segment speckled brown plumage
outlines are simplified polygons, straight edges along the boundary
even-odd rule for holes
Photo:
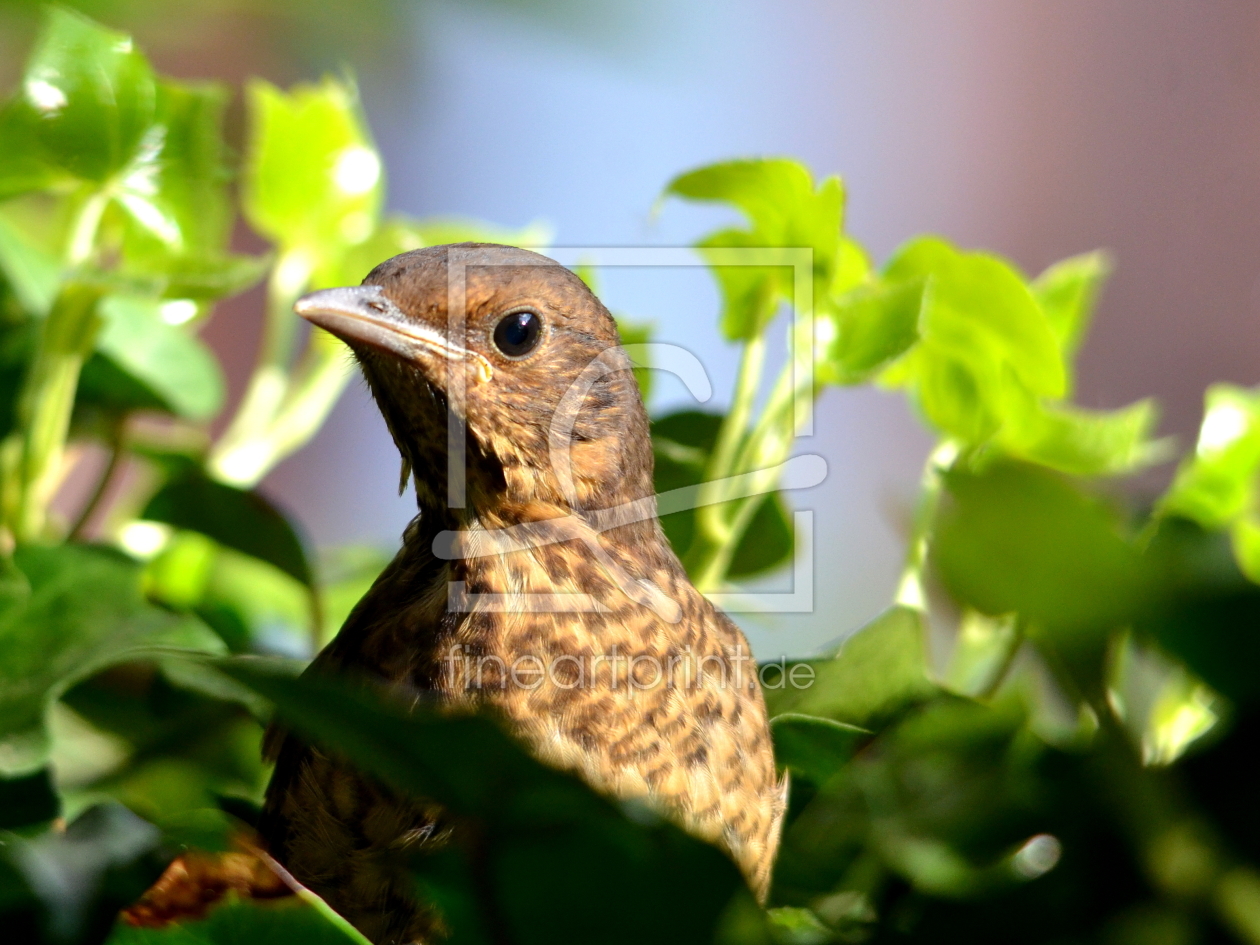
[[[465,244],[407,252],[377,267],[359,289],[316,293],[298,311],[350,343],[414,481],[420,512],[407,530],[402,548],[316,664],[369,674],[410,691],[434,695],[453,709],[492,703],[541,759],[581,773],[594,787],[621,798],[645,798],[697,834],[727,847],[758,894],[764,894],[778,841],[784,791],[775,773],[765,709],[741,631],[692,587],[654,517],[651,446],[646,415],[611,315],[574,274],[542,256],[507,247]],[[441,935],[424,903],[412,903],[395,853],[444,840],[442,812],[401,798],[317,749],[284,737],[264,813],[264,833],[276,858],[377,942],[424,941]],[[519,360],[505,357],[493,342],[494,327],[507,312],[535,311],[544,325],[537,348]],[[449,508],[448,414],[466,429],[466,495],[461,507]]]

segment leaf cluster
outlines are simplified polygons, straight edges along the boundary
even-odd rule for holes
[[[417,886],[457,943],[506,942],[1170,942],[1260,941],[1260,836],[1253,813],[1260,654],[1260,393],[1223,384],[1209,390],[1202,432],[1164,495],[1140,508],[1118,497],[1113,481],[1165,456],[1150,401],[1099,412],[1072,403],[1073,363],[1111,264],[1101,252],[1072,257],[1031,278],[1007,260],[928,236],[909,241],[880,266],[844,228],[844,185],[785,159],[739,160],[696,169],[668,184],[669,196],[725,204],[743,221],[698,242],[722,292],[721,332],[741,350],[741,370],[726,413],[678,412],[653,419],[658,492],[679,498],[662,524],[698,586],[711,591],[770,572],[791,560],[796,540],[782,473],[818,396],[861,383],[901,392],[939,441],[927,464],[903,574],[890,608],[828,655],[762,668],[777,757],[793,787],[768,910],[755,905],[727,857],[640,804],[615,802],[531,757],[491,715],[452,716],[349,680],[297,674],[313,646],[328,639],[386,562],[367,548],[315,556],[289,517],[255,488],[267,471],[313,436],[349,377],[338,341],[298,333],[291,302],[309,288],[357,282],[378,261],[407,249],[470,238],[536,244],[545,234],[384,214],[384,171],[348,78],[283,90],[257,82],[246,91],[250,136],[239,159],[223,141],[224,89],[161,78],[126,36],[53,9],[0,123],[0,912],[21,940],[55,943],[360,942],[365,940],[312,894],[269,903],[230,898],[199,920],[146,930],[113,921],[181,850],[216,850],[255,817],[266,773],[259,760],[260,720],[271,715],[401,791],[439,803],[462,825],[452,840],[410,863]],[[263,283],[258,360],[241,403],[225,417],[222,371],[198,333],[219,300]],[[64,470],[91,448],[108,459],[93,496],[68,514],[57,498]],[[255,258],[231,248],[238,213],[273,249]],[[787,360],[767,375],[767,334],[787,326]],[[643,346],[652,329],[625,322],[624,341]]]

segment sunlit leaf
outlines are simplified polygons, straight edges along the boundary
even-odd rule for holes
[[[1098,296],[1112,269],[1112,261],[1105,252],[1095,251],[1066,259],[1050,266],[1033,281],[1032,288],[1064,352],[1069,358],[1075,354],[1088,328]]]
[[[1114,644],[1109,662],[1107,684],[1108,697],[1111,707],[1125,725],[1147,765],[1168,765],[1181,756],[1192,743],[1207,734],[1220,719],[1221,700],[1181,665],[1154,648],[1142,645],[1126,634]]]
[[[790,159],[771,158],[722,162],[685,173],[675,178],[667,185],[666,193],[693,200],[724,202],[739,208],[748,218],[753,232],[776,240],[765,245],[781,247],[806,246],[814,248],[818,257],[817,264],[829,267],[840,237],[844,194],[838,177],[827,178],[816,189],[810,173],[801,163]]]
[[[1041,307],[1017,271],[1003,260],[983,253],[965,253],[936,237],[921,237],[901,248],[884,269],[885,278],[893,281],[928,280],[920,329],[923,338],[884,381],[909,387],[927,418],[938,428],[967,442],[982,442],[1007,424],[1014,424],[1033,413],[1039,398],[1060,398],[1066,391],[1066,372],[1059,344]]]
[[[251,129],[245,163],[243,208],[251,226],[286,250],[302,250],[316,263],[335,258],[346,248],[365,241],[376,229],[383,193],[382,164],[361,115],[354,86],[327,77],[318,85],[301,85],[286,93],[258,79],[249,86]]]
[[[43,150],[38,135],[38,120],[24,99],[17,98],[0,107],[0,200],[32,192],[51,189],[59,184],[69,185],[71,181],[67,174],[44,159]]]
[[[49,7],[42,31],[23,75],[20,104],[12,122],[30,122],[42,161],[83,180],[102,183],[121,171],[136,155],[154,120],[157,94],[153,71],[127,35],[101,27],[64,8]]]
[[[774,315],[785,283],[790,286],[792,269],[777,259],[773,253],[762,251],[770,241],[758,234],[729,228],[707,236],[699,244],[701,254],[707,259],[721,290],[724,305],[719,323],[723,334],[728,340],[748,339],[759,332]],[[728,262],[732,250],[751,250],[756,256],[742,255],[739,262]]]
[[[828,293],[838,299],[867,281],[874,270],[869,256],[861,244],[847,235],[841,234],[837,250],[837,256],[833,280]]]
[[[1155,401],[1147,399],[1113,411],[1094,411],[1067,405],[1043,406],[1017,425],[1012,424],[999,440],[1003,448],[1013,455],[1065,472],[1081,475],[1111,475],[1130,472],[1154,461],[1161,456],[1161,444],[1150,439],[1159,417]]]
[[[813,290],[816,295],[831,289],[837,268],[843,216],[844,190],[838,177],[828,177],[816,187],[809,172],[800,162],[784,159],[734,160],[704,167],[676,177],[666,188],[666,193],[693,200],[725,202],[741,210],[750,222],[749,230],[721,230],[698,243],[703,255],[707,258],[722,289],[724,304],[721,324],[724,336],[735,341],[757,335],[774,313],[779,299],[793,300],[796,275],[791,260],[775,250],[811,249]],[[730,263],[724,249],[748,250],[738,265]],[[845,257],[852,268],[858,261],[850,251]]]
[[[213,298],[236,291],[257,280],[261,272],[246,269],[254,261],[227,253],[234,213],[227,188],[230,176],[222,127],[227,91],[216,85],[186,85],[163,80],[158,87],[158,106],[154,125],[138,153],[121,175],[112,193],[129,218],[123,242],[122,270],[133,277],[157,280],[160,293],[176,297]]]
[[[1165,513],[1185,516],[1209,527],[1222,527],[1252,507],[1255,500],[1257,474],[1260,470],[1260,392],[1218,383],[1209,388],[1205,396],[1205,413],[1194,452],[1182,464],[1170,489],[1161,500],[1160,507]]]
[[[919,324],[924,292],[924,282],[915,280],[904,283],[879,283],[854,289],[836,301],[833,307],[820,318],[816,330],[825,344],[821,344],[820,358],[816,365],[816,380],[825,384],[854,384],[866,381],[877,371],[905,352],[919,338]]]

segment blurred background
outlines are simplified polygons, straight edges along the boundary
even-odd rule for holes
[[[1163,431],[1191,444],[1205,386],[1217,379],[1252,385],[1260,370],[1260,6],[1248,0],[1070,0],[1033,4],[994,0],[640,0],[636,3],[565,0],[199,0],[85,0],[66,4],[133,34],[163,72],[239,83],[252,74],[287,84],[349,65],[360,77],[367,114],[387,160],[391,207],[414,214],[469,214],[507,227],[545,220],[559,246],[686,245],[725,219],[698,208],[657,201],[664,183],[683,169],[732,156],[779,154],[800,157],[819,175],[841,173],[848,185],[849,229],[881,259],[909,235],[930,231],[1008,256],[1031,273],[1066,255],[1106,246],[1118,262],[1081,361],[1079,401],[1091,407],[1115,407],[1152,394],[1163,404]],[[867,391],[829,390],[821,402],[815,432],[798,449],[824,455],[831,471],[824,485],[790,496],[797,508],[815,510],[815,612],[742,619],[760,657],[804,655],[850,632],[889,603],[902,559],[901,531],[929,442],[900,398]],[[415,508],[410,496],[396,497],[397,454],[362,385],[351,388],[316,441],[273,473],[264,488],[298,517],[318,546],[358,541],[392,547]],[[697,270],[606,270],[600,274],[606,303],[621,315],[655,324],[658,339],[683,345],[702,357],[721,399],[736,368],[716,329],[717,298],[706,272]],[[260,299],[248,295],[222,308],[207,331],[239,392],[252,360]],[[0,0],[0,81],[12,85],[33,33],[38,3]],[[654,407],[685,406],[685,390],[662,381]]]

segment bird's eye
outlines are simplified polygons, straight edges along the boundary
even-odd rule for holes
[[[542,321],[538,314],[528,309],[508,314],[499,321],[493,332],[493,340],[496,347],[505,355],[512,358],[524,357],[538,345],[542,334]]]

